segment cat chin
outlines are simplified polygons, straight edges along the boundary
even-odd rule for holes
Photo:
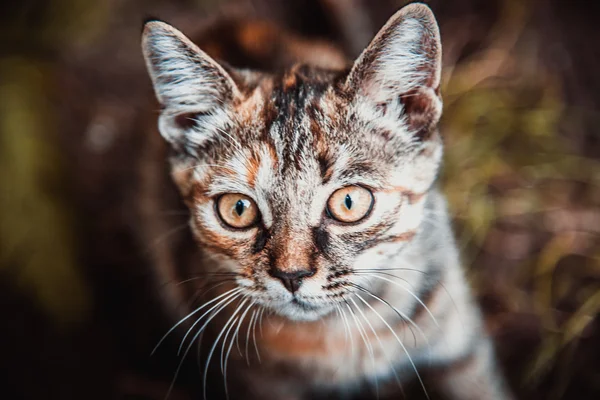
[[[301,302],[296,300],[293,300],[287,303],[275,306],[271,305],[271,309],[280,316],[293,321],[304,322],[316,321],[329,314],[334,309],[329,306],[317,306],[310,304]]]

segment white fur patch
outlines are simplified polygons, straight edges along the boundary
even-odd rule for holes
[[[370,97],[376,101],[385,101],[390,99],[390,95],[396,95],[408,92],[420,86],[430,72],[428,67],[432,62],[420,48],[420,42],[424,33],[424,28],[422,23],[416,19],[407,19],[394,30],[391,37],[387,40],[375,67],[376,71],[374,77],[365,90]]]

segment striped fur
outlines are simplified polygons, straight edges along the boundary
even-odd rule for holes
[[[354,64],[343,67],[332,54],[330,64],[323,62],[291,65],[279,72],[240,70],[217,62],[174,28],[158,21],[146,24],[142,47],[158,99],[163,108],[159,121],[160,134],[173,146],[172,174],[192,214],[190,226],[208,261],[204,268],[237,274],[235,283],[244,297],[247,317],[236,329],[250,332],[250,311],[267,310],[268,323],[262,323],[263,336],[256,339],[263,355],[261,367],[246,368],[238,361],[235,371],[256,398],[306,398],[329,390],[345,392],[359,390],[365,381],[373,385],[399,376],[401,380],[417,377],[422,369],[438,369],[438,380],[451,398],[509,398],[494,368],[491,346],[482,329],[480,318],[461,272],[443,198],[433,187],[442,156],[442,142],[436,127],[443,107],[439,93],[441,52],[438,29],[430,10],[424,5],[410,5],[393,16]],[[334,191],[350,185],[364,186],[373,192],[374,205],[370,214],[358,223],[342,224],[327,216],[325,204]],[[262,216],[258,224],[246,230],[227,228],[215,211],[215,200],[224,193],[242,193],[255,201]],[[301,269],[314,271],[293,294],[268,272],[273,268],[291,272]],[[233,319],[242,317],[235,307],[229,311]]]

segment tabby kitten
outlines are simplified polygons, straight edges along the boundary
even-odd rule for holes
[[[271,73],[235,68],[217,62],[173,27],[158,21],[147,22],[143,35],[143,54],[162,110],[158,123],[160,132],[173,149],[170,171],[191,214],[190,227],[205,259],[188,274],[205,296],[203,305],[192,309],[177,325],[188,324],[181,351],[187,353],[205,330],[214,329],[205,355],[207,366],[216,358],[244,390],[242,398],[277,399],[302,399],[330,393],[351,393],[365,386],[375,387],[379,396],[390,384],[415,378],[426,392],[422,372],[433,370],[441,392],[453,399],[510,399],[494,364],[493,350],[463,276],[444,201],[434,184],[442,156],[442,142],[437,126],[442,110],[440,91],[441,46],[437,24],[428,6],[412,3],[396,13],[349,68],[336,55],[321,48],[318,65],[311,61]],[[241,339],[241,350],[231,349]]]

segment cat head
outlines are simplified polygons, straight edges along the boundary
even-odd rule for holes
[[[278,75],[234,69],[212,59],[176,29],[162,22],[147,22],[143,35],[143,51],[156,95],[162,107],[158,130],[173,148],[172,175],[190,211],[192,231],[203,251],[217,261],[219,270],[235,274],[238,291],[282,316],[298,320],[314,320],[328,313],[366,283],[361,271],[387,267],[413,240],[422,221],[426,196],[435,179],[443,150],[437,128],[442,106],[439,93],[441,54],[439,31],[431,10],[422,4],[412,4],[395,13],[360,56],[347,70],[325,70],[300,64]]]

